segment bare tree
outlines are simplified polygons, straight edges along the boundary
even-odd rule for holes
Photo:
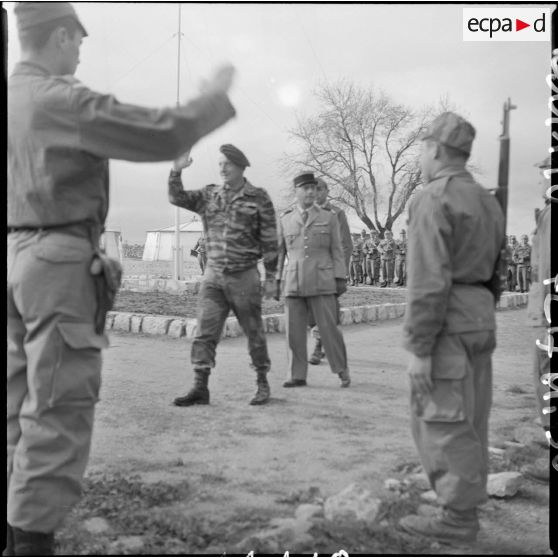
[[[291,169],[313,171],[329,183],[331,198],[354,210],[365,226],[382,234],[387,229],[391,230],[394,223],[403,213],[410,197],[422,182],[418,156],[418,139],[433,115],[433,110],[428,108],[417,111],[396,103],[383,93],[377,93],[372,89],[365,89],[345,81],[320,85],[315,93],[320,103],[319,113],[309,117],[299,117],[295,128],[289,132],[299,150],[288,158]]]

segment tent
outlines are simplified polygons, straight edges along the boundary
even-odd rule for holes
[[[108,256],[115,259],[122,261],[123,256],[122,245],[122,236],[120,231],[112,228],[107,228],[101,236],[100,243],[101,248],[103,248]]]
[[[145,261],[174,261],[175,239],[175,225],[169,227],[147,231],[147,235],[142,258]],[[183,256],[188,257],[191,249],[193,249],[203,231],[203,226],[200,220],[194,220],[180,225],[180,246]]]

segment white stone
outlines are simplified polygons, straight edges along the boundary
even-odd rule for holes
[[[364,314],[364,321],[369,322],[373,322],[377,321],[377,306],[373,305],[375,306],[367,306]]]
[[[389,478],[384,481],[384,487],[388,490],[392,491],[396,491],[402,488],[402,484],[398,479],[390,478]]]
[[[435,491],[434,490],[430,490],[425,492],[420,495],[420,498],[427,502],[428,502],[432,503],[437,502],[437,495]]]
[[[325,503],[324,512],[326,519],[336,522],[344,521],[346,522],[363,521],[367,523],[372,523],[376,518],[380,508],[381,500],[374,497],[369,490],[356,483],[350,485],[339,493],[327,499]]]
[[[352,322],[356,324],[363,322],[363,308],[361,307],[351,307]]]
[[[173,338],[182,338],[185,334],[185,325],[184,321],[180,319],[175,319],[177,320],[172,320],[169,326],[167,335]]]
[[[190,319],[186,320],[186,337],[190,339],[195,337],[197,333],[197,320],[193,319]]]
[[[144,316],[142,324],[142,332],[147,334],[154,335],[166,335],[168,330],[169,325],[172,320],[172,318],[156,316]]]
[[[388,311],[387,306],[388,305],[384,304],[378,306],[377,319],[379,321],[383,321],[388,319]]]
[[[112,329],[117,330],[129,332],[130,330],[130,323],[132,315],[131,313],[124,312],[120,312],[115,315],[113,324]]]
[[[341,308],[340,313],[340,321],[341,325],[350,325],[352,322],[352,313],[351,308]]]
[[[110,526],[106,519],[99,517],[93,517],[83,522],[84,527],[89,533],[96,534],[104,533],[110,530]]]
[[[243,333],[239,323],[238,323],[237,319],[233,317],[229,317],[226,321],[224,331],[224,336],[232,338],[241,336]]]
[[[143,316],[135,315],[131,317],[130,326],[130,331],[133,333],[138,333],[141,331],[141,327],[143,319]]]
[[[502,472],[488,475],[487,490],[489,496],[493,496],[502,498],[515,496],[521,485],[522,475],[518,472]]]
[[[427,491],[431,490],[431,486],[428,478],[425,473],[414,473],[409,475],[406,479],[406,481],[414,486],[418,489],[423,491]]]
[[[489,447],[488,450],[490,455],[496,457],[503,457],[505,454],[505,450],[500,448],[493,447]]]

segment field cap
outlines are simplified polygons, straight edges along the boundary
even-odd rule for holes
[[[317,181],[313,173],[304,173],[299,175],[294,178],[293,183],[295,188],[300,187],[304,185],[309,184],[317,185]]]
[[[231,162],[235,165],[243,169],[250,166],[250,164],[247,158],[242,151],[231,144],[223,144],[218,150]]]
[[[444,145],[458,150],[468,155],[470,154],[475,136],[475,128],[467,121],[458,115],[452,112],[444,112],[435,118],[421,138],[422,140],[431,139],[436,141]]]
[[[16,17],[18,30],[23,31],[32,27],[58,19],[66,17],[72,17],[78,24],[84,37],[88,35],[75,10],[71,3],[67,2],[17,2],[14,11]]]

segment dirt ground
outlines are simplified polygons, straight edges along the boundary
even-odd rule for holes
[[[481,513],[482,532],[476,545],[469,547],[431,547],[429,542],[401,534],[395,527],[399,517],[417,508],[418,496],[400,502],[383,487],[387,478],[400,478],[419,462],[409,430],[406,354],[400,347],[401,320],[375,324],[359,324],[344,328],[353,383],[349,389],[339,389],[337,377],[331,374],[326,363],[309,369],[309,387],[289,390],[282,387],[288,365],[285,340],[281,334],[267,336],[273,365],[270,380],[273,400],[266,406],[252,407],[247,404],[255,390],[254,373],[249,369],[245,338],[224,339],[219,346],[217,366],[210,378],[211,405],[191,408],[172,407],[171,400],[188,389],[192,380],[188,362],[190,341],[125,334],[112,335],[112,347],[106,352],[102,393],[99,401],[85,497],[59,536],[60,553],[83,554],[127,553],[109,545],[123,535],[141,537],[141,544],[128,554],[223,554],[250,533],[263,529],[272,517],[292,517],[298,504],[334,494],[357,481],[386,501],[384,529],[364,527],[341,529],[325,522],[314,531],[314,548],[284,550],[325,555],[344,549],[351,554],[391,554],[548,555],[548,488],[526,480],[516,496],[508,500],[493,499]],[[494,358],[494,403],[491,418],[491,446],[500,446],[511,438],[515,425],[532,422],[536,416],[530,369],[533,333],[525,326],[526,310],[498,312],[499,345]],[[545,452],[533,447],[518,457],[507,452],[506,462],[492,462],[492,471],[515,467]],[[93,517],[106,519],[110,528],[94,535],[86,530],[83,523]]]
[[[192,318],[196,317],[197,301],[197,296],[162,292],[147,292],[119,291],[115,301],[113,311],[131,312]],[[388,289],[365,287],[350,287],[346,293],[340,298],[341,307],[355,307],[353,306],[405,302],[406,289],[392,288]],[[284,303],[283,298],[279,301],[263,299],[262,308],[263,314],[266,315],[284,312]]]

